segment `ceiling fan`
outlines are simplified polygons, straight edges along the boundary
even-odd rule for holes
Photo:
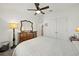
[[[37,3],[34,3],[36,8],[37,9],[26,9],[29,11],[35,11],[35,15],[40,13],[45,14],[42,10],[48,9],[49,7],[50,6],[46,6],[41,8],[38,6],[41,4]]]

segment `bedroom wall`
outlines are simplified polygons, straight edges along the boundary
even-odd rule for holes
[[[9,22],[18,22],[18,28],[16,29],[16,45],[18,41],[18,34],[20,32],[20,29],[19,28],[20,28],[20,22],[21,20],[29,20],[32,21],[34,23],[34,30],[37,30],[37,25],[39,24],[37,23],[39,18],[37,16],[35,16],[33,12],[29,12],[27,11],[27,8],[29,8],[29,7],[32,8],[32,6],[30,6],[30,5],[32,5],[32,4],[0,4],[0,23],[1,25],[0,25],[0,42],[4,42],[4,41],[10,41],[11,44],[12,46],[12,30],[8,28],[8,24]],[[29,5],[29,6],[28,5]],[[28,27],[27,28],[28,28]]]
[[[79,10],[78,12],[79,8],[79,4],[51,4],[51,8],[53,6],[52,10],[54,11],[50,12],[49,13],[44,15],[43,20],[44,18],[44,24],[43,22],[44,27],[44,31],[45,29],[44,34],[47,36],[49,36],[60,39],[69,39],[70,36],[76,34],[77,35],[76,31],[75,33],[75,29],[78,25],[79,27]],[[46,24],[48,25],[45,25]]]

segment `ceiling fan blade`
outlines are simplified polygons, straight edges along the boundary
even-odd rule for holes
[[[41,8],[40,10],[48,9],[50,7],[48,6]]]
[[[39,6],[39,3],[35,3],[36,6]]]
[[[29,11],[38,11],[35,9],[26,9]]]
[[[35,3],[35,5],[38,11],[40,8],[39,7],[39,3]]]
[[[46,14],[45,13],[41,11],[42,14]]]

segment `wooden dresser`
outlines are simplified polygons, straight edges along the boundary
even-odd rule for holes
[[[27,40],[37,37],[37,31],[30,32],[26,32],[22,31],[24,32],[19,33],[19,43],[24,41]]]

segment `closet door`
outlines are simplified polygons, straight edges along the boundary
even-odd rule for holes
[[[57,35],[57,38],[60,39],[68,39],[67,33],[69,32],[67,32],[68,26],[68,21],[66,17],[57,17],[56,21],[57,29],[57,33],[56,31]]]
[[[53,18],[51,14],[47,19],[47,16],[45,20],[44,18],[44,35],[47,36],[54,38],[56,38],[56,18]]]

